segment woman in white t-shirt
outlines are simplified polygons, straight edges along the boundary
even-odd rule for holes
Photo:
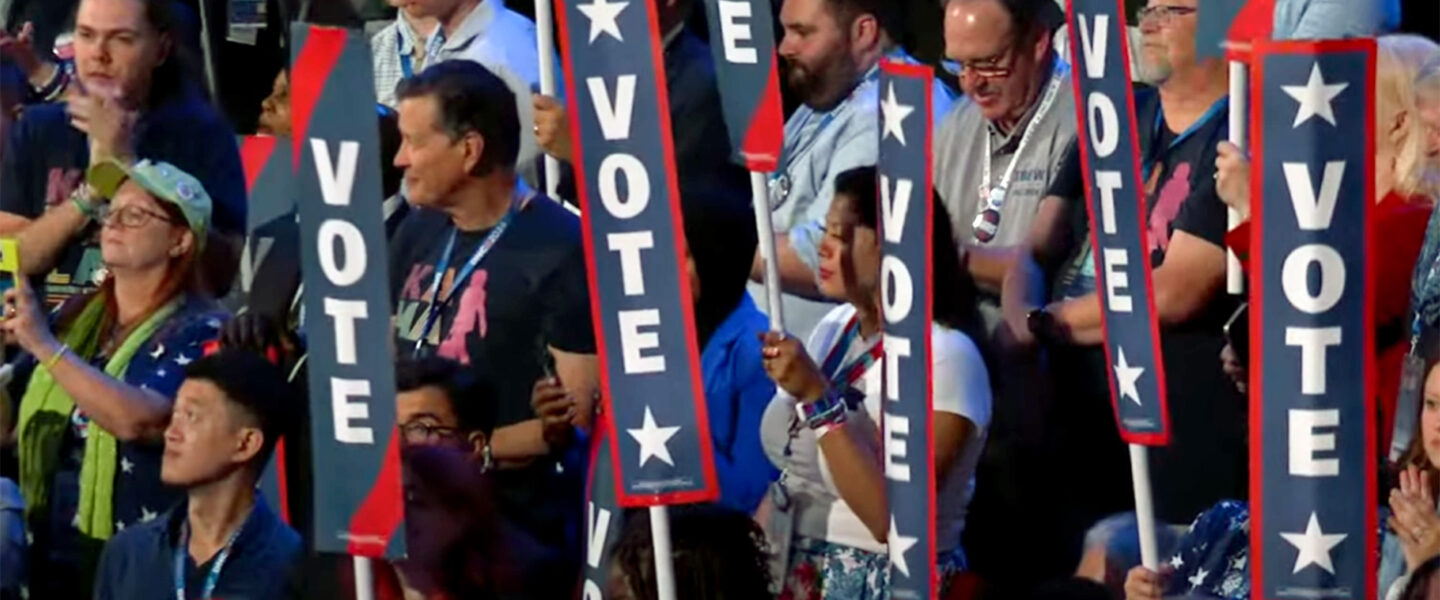
[[[762,356],[767,372],[780,388],[768,407],[762,423],[762,440],[769,458],[783,473],[769,497],[767,535],[776,552],[773,576],[782,587],[780,599],[840,598],[861,600],[888,598],[889,563],[886,548],[890,519],[880,448],[881,374],[880,243],[877,230],[876,168],[866,167],[839,174],[820,252],[819,288],[827,297],[848,302],[832,310],[817,326],[804,346],[794,337],[766,333]],[[950,220],[941,203],[932,199],[935,258],[933,284],[932,363],[936,486],[936,549],[942,584],[966,565],[959,539],[974,486],[974,472],[985,441],[992,401],[986,364],[968,332],[978,330],[973,283],[964,275],[953,248]]]

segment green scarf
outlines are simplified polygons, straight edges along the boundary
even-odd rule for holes
[[[46,368],[36,367],[21,402],[18,426],[21,491],[26,499],[26,519],[47,508],[52,478],[60,457],[60,449],[76,403]],[[114,480],[118,458],[117,439],[92,421],[88,429],[80,477],[80,496],[78,510],[79,531],[85,536],[100,540],[108,540],[114,531],[113,504]],[[61,340],[77,357],[88,362],[98,354],[101,341],[101,323],[105,309],[104,297],[95,295],[64,333]],[[139,349],[179,307],[180,301],[176,299],[161,307],[130,333],[103,368],[107,375],[122,380],[133,356]]]

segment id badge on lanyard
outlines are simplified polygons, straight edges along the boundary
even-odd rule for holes
[[[1413,319],[1411,342],[1403,361],[1401,375],[1395,403],[1395,414],[1388,459],[1393,464],[1398,463],[1408,449],[1415,435],[1417,430],[1425,377],[1426,358],[1418,351],[1421,334],[1421,320],[1418,312]]]

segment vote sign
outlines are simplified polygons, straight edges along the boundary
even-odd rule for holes
[[[933,431],[931,323],[933,319],[932,286],[932,242],[933,212],[931,172],[931,105],[933,78],[929,67],[884,60],[880,76],[882,134],[880,140],[878,171],[881,195],[882,305],[884,319],[883,408],[884,466],[891,519],[888,542],[890,556],[892,597],[898,600],[934,598],[939,590],[935,559],[935,473]]]
[[[779,85],[771,4],[768,0],[706,0],[707,23],[724,117],[732,146],[740,155],[749,170],[757,172],[770,172],[776,169],[783,141],[784,118]]]
[[[1131,91],[1130,60],[1122,0],[1070,0],[1069,16],[1071,51],[1079,66],[1073,70],[1082,165],[1086,180],[1087,210],[1103,312],[1102,316],[1110,391],[1121,437],[1130,444],[1167,445],[1170,436],[1164,371],[1151,279],[1151,267],[1135,110]]]
[[[1255,600],[1298,597],[1375,598],[1376,561],[1374,398],[1375,381],[1371,235],[1373,199],[1375,41],[1371,40],[1316,42],[1258,42],[1252,65],[1252,209],[1250,414],[1252,587]]]
[[[357,166],[380,164],[370,48],[367,40],[344,29],[297,24],[292,26],[292,126],[298,159],[300,234],[305,295],[311,429],[314,472],[314,549],[374,557],[404,557],[403,511],[390,324],[389,274],[384,259],[386,246],[381,211],[379,171]]]
[[[653,5],[649,2],[605,0],[562,0],[558,18],[563,42],[569,113],[572,119],[576,173],[605,408],[608,415],[619,504],[625,507],[712,501],[718,496],[683,248],[682,227],[660,41]]]
[[[607,584],[613,552],[619,542],[624,522],[623,514],[617,503],[613,455],[608,433],[611,429],[608,415],[602,412],[595,420],[595,433],[590,440],[590,473],[587,488],[587,503],[585,517],[585,550],[583,570],[584,578],[582,600],[605,600],[607,593]]]

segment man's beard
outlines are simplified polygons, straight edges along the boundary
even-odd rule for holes
[[[813,68],[796,62],[791,64],[787,80],[790,89],[801,102],[813,109],[823,111],[830,110],[847,96],[857,82],[856,69],[842,57],[826,64],[817,65]]]
[[[1140,82],[1153,86],[1158,86],[1164,83],[1173,75],[1174,69],[1168,59],[1162,58],[1151,60],[1142,53],[1136,62],[1138,69],[1136,76]]]

